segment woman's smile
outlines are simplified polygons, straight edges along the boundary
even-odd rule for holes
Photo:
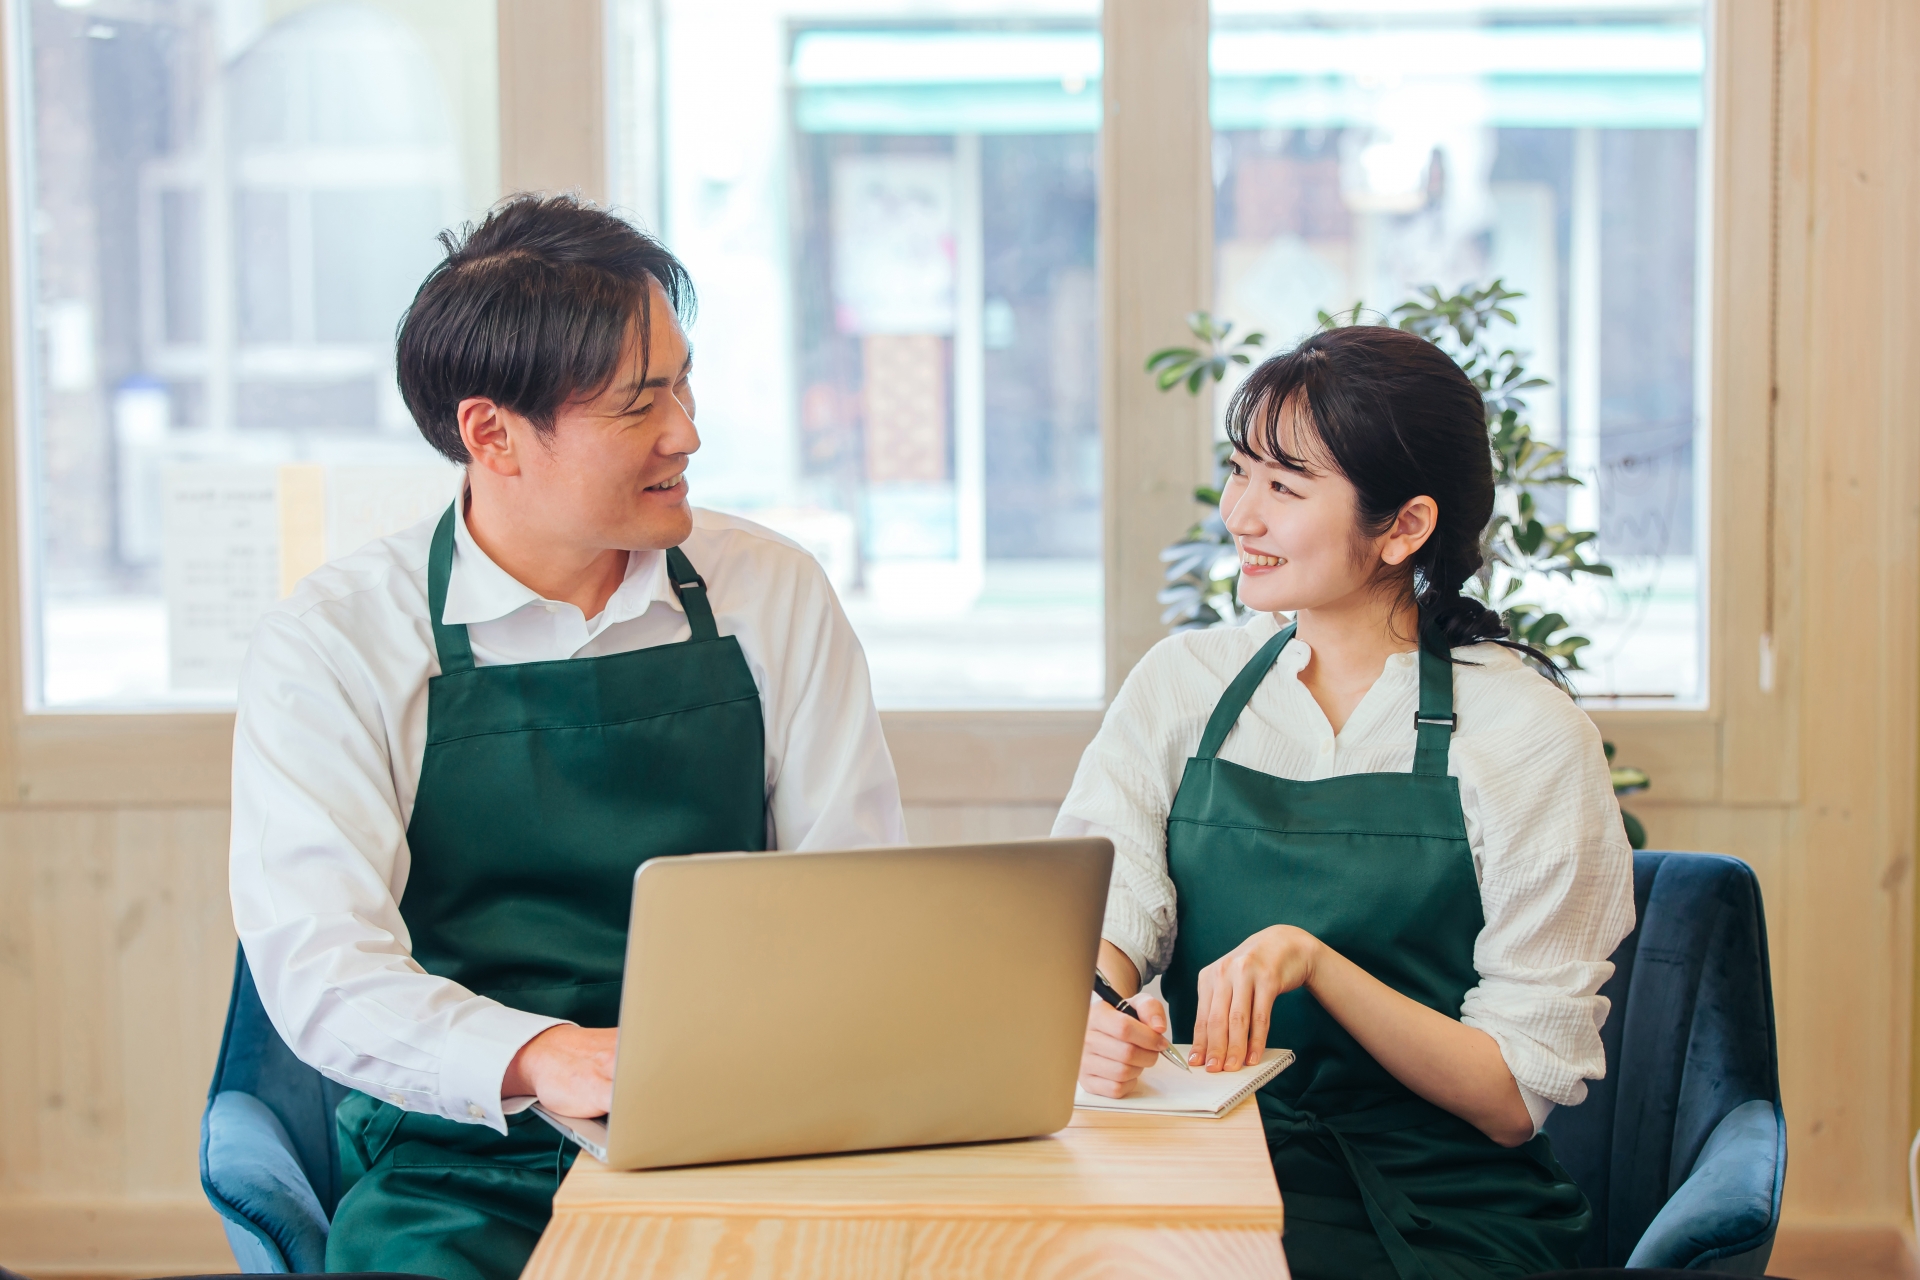
[[[1258,575],[1288,563],[1285,557],[1260,553],[1243,548],[1240,552],[1240,561],[1243,574]]]

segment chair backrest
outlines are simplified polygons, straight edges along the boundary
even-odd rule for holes
[[[1612,1003],[1602,1034],[1608,1068],[1606,1079],[1591,1083],[1583,1106],[1556,1109],[1545,1126],[1559,1160],[1591,1201],[1596,1222],[1580,1257],[1582,1266],[1622,1266],[1659,1210],[1688,1175],[1714,1127],[1735,1107],[1755,1099],[1780,1102],[1777,1045],[1765,925],[1758,882],[1750,867],[1735,858],[1712,854],[1643,852],[1634,855],[1635,928],[1614,953],[1615,973],[1600,990]]]
[[[209,1105],[223,1091],[250,1093],[270,1110],[286,1130],[306,1177],[327,1216],[331,1217],[342,1191],[335,1109],[348,1091],[297,1059],[274,1028],[260,1001],[242,948],[236,956],[235,974],[223,1038],[208,1097]]]

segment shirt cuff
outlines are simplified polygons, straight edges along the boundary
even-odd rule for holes
[[[528,1041],[554,1025],[563,1025],[566,1020],[528,1013],[482,998],[475,998],[471,1012],[466,1012],[455,1021],[445,1043],[441,1060],[439,1109],[447,1118],[462,1122],[484,1124],[503,1134],[507,1132],[505,1117],[509,1112],[500,1093],[504,1075],[514,1056]]]
[[[1578,1069],[1547,1047],[1521,1034],[1510,1033],[1508,1023],[1474,1015],[1463,1009],[1459,1021],[1488,1035],[1495,1041],[1509,1071],[1520,1088],[1556,1105],[1580,1105],[1587,1096],[1586,1078]],[[1603,1078],[1604,1060],[1591,1067],[1592,1079]]]
[[[1532,1119],[1534,1135],[1539,1135],[1556,1104],[1515,1081],[1523,1103]]]

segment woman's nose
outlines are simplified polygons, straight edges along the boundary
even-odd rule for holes
[[[1224,524],[1229,531],[1237,536],[1254,536],[1264,531],[1264,522],[1258,518],[1254,503],[1250,501],[1250,492],[1242,492],[1235,500],[1224,506],[1222,516]]]

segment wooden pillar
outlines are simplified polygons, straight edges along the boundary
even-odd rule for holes
[[[499,47],[500,172],[503,195],[519,191],[572,192],[600,202],[609,195],[606,105],[605,0],[497,0]]]
[[[1158,550],[1179,537],[1196,516],[1191,490],[1209,477],[1210,404],[1205,397],[1159,393],[1142,368],[1151,351],[1189,339],[1183,317],[1210,304],[1213,282],[1211,132],[1208,114],[1208,0],[1107,0],[1103,15],[1104,62],[1099,241],[1101,291],[1107,690],[1111,696],[1140,657],[1165,633],[1156,596],[1162,581]]]

